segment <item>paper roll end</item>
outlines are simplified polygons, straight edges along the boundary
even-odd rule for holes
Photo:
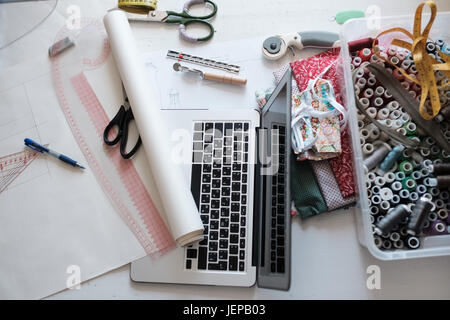
[[[203,234],[203,229],[199,229],[191,232],[176,239],[177,244],[182,247],[185,246],[198,242],[204,239]]]

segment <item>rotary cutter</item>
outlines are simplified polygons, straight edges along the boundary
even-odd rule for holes
[[[263,52],[265,57],[270,60],[276,60],[282,57],[286,52],[288,48],[296,48],[300,50],[306,47],[327,48],[340,47],[339,36],[337,33],[322,31],[306,31],[304,32],[299,32],[273,36],[266,39],[263,43]]]

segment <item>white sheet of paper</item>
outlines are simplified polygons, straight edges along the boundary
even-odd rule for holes
[[[10,186],[0,194],[0,299],[25,298],[41,298],[64,289],[80,281],[84,281],[121,266],[145,255],[144,250],[113,208],[93,175],[88,169],[84,171],[71,167],[51,157],[40,154]],[[50,143],[49,147],[69,156],[83,164],[87,164],[72,134],[58,103],[53,87],[50,74],[50,64],[46,55],[36,60],[3,71],[0,75],[0,157],[25,150],[23,139],[27,137],[43,143]]]

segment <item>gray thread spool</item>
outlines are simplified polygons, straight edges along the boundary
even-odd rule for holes
[[[421,184],[419,186],[418,184],[415,191],[420,195],[422,195],[426,193],[427,191],[427,189],[425,185]]]
[[[393,244],[396,249],[402,249],[404,248],[404,244],[403,240],[400,239],[400,240],[394,242],[394,244]]]
[[[369,180],[371,183],[374,182],[375,178],[376,178],[376,174],[373,172],[369,172],[367,175],[368,182]]]
[[[383,97],[389,100],[390,99],[393,97],[391,93],[387,90],[386,89],[383,96],[385,96]]]
[[[393,183],[395,180],[395,174],[392,172],[388,172],[383,176],[387,184],[388,183]]]
[[[420,234],[423,228],[424,223],[428,216],[433,206],[432,202],[425,197],[421,197],[415,205],[410,217],[408,225],[408,233],[414,236]]]
[[[396,179],[398,181],[402,181],[406,177],[404,172],[399,171],[395,173]]]
[[[375,238],[374,236],[374,243],[377,248],[381,248],[382,244],[382,242],[381,238],[376,236]]]
[[[375,196],[372,196],[371,200],[373,205],[377,205],[381,203],[381,198],[377,195],[373,195]]]
[[[411,173],[411,177],[415,180],[417,180],[421,179],[422,175],[421,175],[420,171],[414,171]]]
[[[400,198],[398,195],[394,194],[391,200],[390,200],[392,204],[393,205],[397,205],[399,204],[401,199]]]
[[[410,194],[409,199],[414,202],[418,200],[419,198],[419,194],[416,192],[410,192]]]
[[[372,187],[371,192],[372,190],[373,195],[379,195],[380,193],[380,186],[376,185]]]
[[[427,219],[431,222],[433,222],[437,220],[438,219],[438,215],[434,212],[430,212],[428,215]]]
[[[441,209],[440,210],[444,208],[445,206],[445,204],[443,200],[441,199],[436,199],[434,203],[437,209]],[[439,216],[439,212],[438,210],[438,214]],[[440,218],[443,219],[445,218]]]
[[[385,235],[389,233],[394,227],[394,226],[398,224],[402,218],[407,217],[410,213],[411,212],[407,206],[403,205],[399,205],[396,207],[384,216],[385,217],[381,221],[377,221],[376,227],[375,230],[378,235]]]
[[[401,199],[409,199],[410,193],[408,190],[404,189],[402,189],[401,191],[400,189],[399,195]]]
[[[390,250],[392,248],[392,244],[390,240],[384,239],[386,240],[383,240],[382,244],[382,248],[386,250]]]
[[[386,156],[391,150],[391,148],[388,144],[384,143],[380,143],[380,147],[375,150],[372,154],[363,160],[363,164],[367,172],[368,171],[369,171],[376,167],[379,163],[381,163]]]
[[[370,212],[372,216],[375,215],[377,215],[379,213],[379,209],[378,206],[371,206],[370,208]]]

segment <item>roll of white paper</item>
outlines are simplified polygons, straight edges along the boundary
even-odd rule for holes
[[[124,12],[120,10],[114,10],[107,13],[104,19],[104,24],[110,40],[110,45],[123,83],[128,96],[151,170],[159,189],[169,228],[175,240],[181,247],[203,239],[203,225],[195,203],[181,168],[172,160],[169,146],[166,142],[169,136],[162,117],[156,96],[148,83],[144,73],[144,66],[128,21]]]

